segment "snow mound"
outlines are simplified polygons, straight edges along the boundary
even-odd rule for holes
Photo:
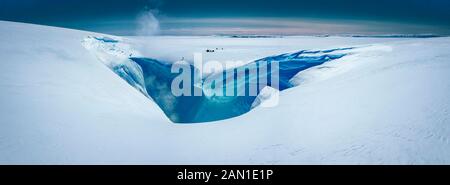
[[[251,106],[252,109],[258,107],[275,107],[277,104],[278,106],[279,98],[279,90],[276,89],[269,86],[265,86],[267,87],[264,87],[255,99]]]

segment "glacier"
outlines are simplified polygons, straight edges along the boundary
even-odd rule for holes
[[[3,70],[0,75],[0,164],[450,164],[450,79],[450,37],[410,38],[328,37],[289,36],[278,38],[240,38],[197,36],[175,36],[121,37],[77,30],[29,24],[0,21],[0,66]],[[161,63],[179,60],[184,57],[186,61],[193,61],[192,52],[203,52],[204,61],[241,60],[251,62],[270,56],[301,51],[322,51],[335,48],[353,48],[347,50],[331,52],[347,55],[301,71],[289,79],[289,84],[296,87],[284,89],[279,95],[279,104],[273,107],[257,106],[278,90],[268,86],[262,90],[253,103],[251,111],[236,117],[199,124],[174,124],[150,95],[145,83],[144,72],[131,58],[157,59]],[[215,53],[204,53],[205,48],[225,48]],[[111,67],[125,63],[125,67],[115,72]],[[131,75],[128,81],[115,73],[122,70],[123,76]],[[324,54],[320,52],[316,54],[301,54],[305,56],[319,56]]]

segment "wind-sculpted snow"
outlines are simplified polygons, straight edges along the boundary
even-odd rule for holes
[[[145,81],[145,87],[148,93],[156,102],[170,119],[174,122],[179,123],[189,123],[204,122],[220,120],[238,116],[250,111],[255,100],[263,88],[267,86],[271,86],[281,91],[293,87],[289,80],[299,72],[306,69],[322,64],[325,62],[343,57],[345,53],[332,53],[340,50],[344,51],[352,48],[344,48],[320,51],[308,51],[304,50],[293,53],[289,53],[263,58],[239,67],[210,75],[197,81],[193,80],[190,84],[192,95],[197,89],[203,92],[201,96],[186,95],[176,96],[172,94],[171,87],[172,81],[180,74],[175,73],[171,73],[171,65],[167,62],[162,62],[154,59],[146,58],[130,58],[135,62],[141,66]],[[192,65],[186,64],[191,71],[191,79],[198,79],[195,72],[197,69]],[[249,86],[257,84],[257,93],[252,95],[249,91]],[[231,97],[225,93],[229,89],[235,90]],[[227,74],[234,74],[234,80],[227,80]],[[262,73],[260,67],[266,65],[270,67]],[[245,75],[237,75],[237,71],[245,71]],[[214,88],[208,86],[209,82],[214,81]],[[276,63],[277,69],[271,69],[272,63]],[[268,83],[258,83],[260,79],[265,79]],[[274,87],[273,80],[277,80],[278,85]]]

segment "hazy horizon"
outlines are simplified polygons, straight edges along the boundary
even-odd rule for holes
[[[417,0],[401,0],[393,2],[385,0],[377,1],[367,1],[345,0],[338,2],[330,0],[307,1],[269,0],[261,2],[254,0],[241,1],[233,0],[229,1],[221,0],[210,1],[202,0],[187,1],[175,0],[136,0],[126,1],[114,0],[110,1],[102,0],[92,2],[85,0],[72,0],[57,2],[50,0],[25,0],[21,1],[3,0],[0,4],[0,20],[23,22],[78,29],[118,35],[226,35],[230,34],[261,35],[282,35],[367,34],[429,34],[450,35],[450,14],[445,8],[450,6],[450,2],[442,0],[421,1]]]

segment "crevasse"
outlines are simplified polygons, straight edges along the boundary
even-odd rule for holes
[[[275,88],[281,91],[293,87],[289,80],[301,71],[324,63],[345,56],[345,53],[331,54],[335,51],[340,50],[348,50],[352,48],[341,48],[339,49],[316,51],[302,51],[263,58],[239,67],[211,75],[207,77],[209,81],[214,80],[216,88],[213,89],[205,84],[206,78],[201,79],[202,86],[196,85],[194,80],[191,82],[190,87],[192,92],[190,96],[174,96],[171,91],[172,80],[179,74],[175,73],[171,73],[171,65],[167,62],[163,62],[149,58],[130,58],[142,68],[147,92],[173,122],[180,123],[194,123],[221,120],[238,116],[246,113],[252,109],[252,105],[260,91],[266,86],[271,86],[271,78],[275,78],[279,85]],[[258,69],[251,70],[261,64],[269,64],[274,62],[278,64],[278,72],[276,76],[270,74],[271,69],[265,70],[266,74],[261,74]],[[257,83],[257,95],[252,95],[248,92],[249,85],[259,78],[266,78],[268,83],[263,84]],[[201,96],[192,96],[193,92],[199,88],[202,92],[211,91],[223,91],[222,96],[211,96],[204,94]],[[234,94],[231,97],[226,95],[227,88],[232,88],[236,89]],[[234,80],[226,81],[227,73],[234,74]],[[193,65],[188,65],[192,75],[196,69]],[[243,89],[248,91],[244,92],[242,97],[238,95],[237,91]],[[236,71],[241,70],[245,71],[245,75],[236,75]],[[197,78],[193,75],[192,80]]]
[[[120,41],[108,38],[87,37],[82,44],[89,50],[94,50],[98,58],[123,79],[146,96],[154,100],[170,120],[176,123],[195,123],[215,121],[239,116],[248,112],[256,105],[255,100],[263,89],[267,86],[274,88],[280,91],[296,86],[289,82],[295,75],[304,70],[344,56],[353,48],[341,48],[326,50],[319,50],[313,51],[307,50],[266,57],[235,68],[212,74],[202,78],[197,77],[195,71],[197,70],[193,65],[187,64],[187,68],[191,70],[192,80],[189,86],[192,92],[191,95],[187,95],[175,96],[171,90],[172,81],[180,74],[171,72],[171,62],[161,61],[156,59],[141,57],[132,57],[132,53],[126,49],[120,48]],[[250,85],[256,85],[256,94],[251,94],[248,90]],[[277,73],[272,74],[271,63],[275,63]],[[193,92],[197,90],[203,92],[201,96],[193,96]],[[234,93],[231,95],[226,94],[227,89],[233,89]],[[265,70],[259,70],[262,65],[270,66]],[[244,75],[237,75],[237,71],[245,71]],[[276,80],[277,86],[271,84],[272,80]],[[218,91],[223,91],[221,96],[216,95]],[[266,83],[260,83],[260,79],[265,79]],[[215,81],[213,87],[208,82]],[[225,80],[231,76],[232,80]]]

